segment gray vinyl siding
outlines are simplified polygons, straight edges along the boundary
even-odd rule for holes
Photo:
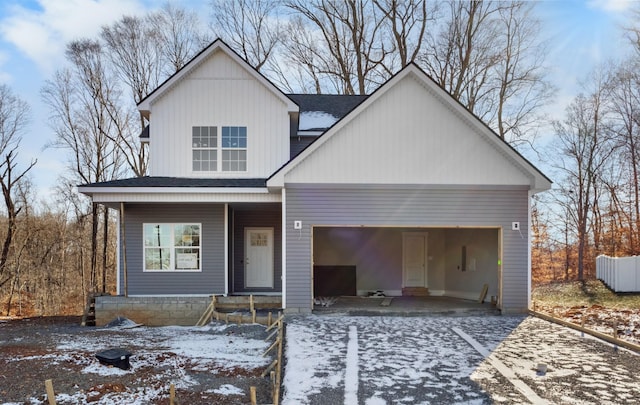
[[[233,274],[233,292],[281,292],[282,288],[282,237],[281,226],[282,222],[281,217],[282,215],[280,205],[278,204],[269,210],[238,210],[232,211],[233,231],[233,260],[232,264]],[[246,227],[269,227],[274,229],[274,288],[256,288],[246,289],[244,281],[245,231]]]
[[[126,204],[125,209],[125,234],[128,288],[128,295],[164,295],[221,294],[225,292],[225,287],[224,212],[224,204]],[[143,272],[143,223],[202,223],[201,238],[202,243],[201,250],[202,272]],[[121,254],[120,292],[124,294],[124,282],[122,261],[125,255]]]
[[[396,186],[388,188],[324,188],[317,186],[304,187],[298,185],[286,189],[287,247],[287,273],[286,308],[291,309],[309,310],[311,306],[312,289],[311,278],[312,253],[311,230],[313,225],[345,225],[416,227],[492,227],[502,228],[502,310],[521,310],[528,307],[528,192],[524,189],[491,189],[401,188]],[[303,221],[303,231],[293,230],[293,223],[296,219]],[[520,221],[521,231],[511,231],[512,221]]]

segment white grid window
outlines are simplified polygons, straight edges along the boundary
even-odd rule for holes
[[[201,127],[192,127],[193,163],[193,171],[217,171],[218,157],[217,127],[210,127],[205,126]]]
[[[172,224],[162,223],[154,224],[144,223],[143,227],[144,249],[144,271],[201,271],[201,224]]]

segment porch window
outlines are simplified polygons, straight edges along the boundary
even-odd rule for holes
[[[201,271],[201,224],[172,224],[162,223],[154,224],[144,223],[143,227],[144,249],[144,271]]]

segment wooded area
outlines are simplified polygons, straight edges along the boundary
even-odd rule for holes
[[[548,38],[544,38],[534,2],[383,0],[216,0],[211,2],[209,21],[204,21],[195,13],[171,3],[143,17],[122,16],[117,22],[102,28],[99,37],[78,39],[66,45],[66,65],[57,70],[40,91],[48,108],[55,139],[48,147],[58,149],[67,166],[54,201],[36,202],[28,173],[36,161],[25,167],[15,163],[22,136],[28,136],[29,108],[7,85],[0,86],[0,180],[5,208],[0,223],[0,313],[5,314],[79,314],[90,292],[115,292],[116,214],[74,192],[75,185],[147,174],[148,152],[137,138],[146,124],[135,105],[218,36],[285,92],[300,93],[368,94],[407,64],[414,62],[514,148],[539,155],[546,166],[544,171],[555,182],[553,190],[535,197],[532,215],[533,281],[594,278],[596,255],[634,255],[640,253],[640,192],[638,183],[640,158],[640,27],[625,27],[620,34],[633,53],[629,59],[607,63],[584,78],[582,92],[574,97],[561,121],[549,122],[543,113],[553,100],[554,89],[549,80],[547,55]]]

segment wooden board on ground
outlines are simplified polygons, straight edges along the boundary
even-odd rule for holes
[[[484,284],[478,300],[478,303],[483,303],[486,297],[488,290],[488,284]]]
[[[391,303],[393,298],[389,297],[386,297],[380,304],[380,306],[390,306]]]

